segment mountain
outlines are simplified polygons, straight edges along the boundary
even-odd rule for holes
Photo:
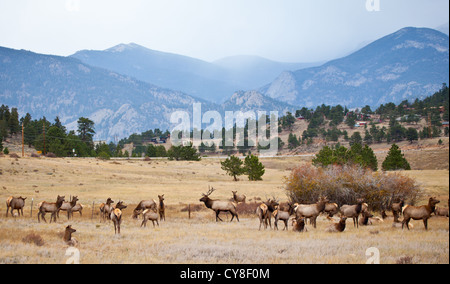
[[[285,114],[287,112],[295,112],[295,107],[286,103],[281,102],[265,96],[257,91],[238,91],[233,94],[230,99],[223,103],[222,106],[223,111],[243,111],[241,112],[253,111],[256,116],[258,111],[267,111],[267,115],[269,111],[278,111],[280,116]]]
[[[423,28],[405,28],[372,43],[346,57],[331,61],[321,66],[304,69],[292,72],[284,72],[271,83],[263,87],[259,91],[269,97],[298,106],[314,107],[321,104],[334,105],[340,104],[350,107],[358,107],[367,105],[374,106],[389,102],[399,103],[404,100],[411,100],[428,96],[441,88],[444,82],[448,84],[449,80],[449,39],[447,35],[435,30]]]
[[[80,116],[88,117],[95,122],[96,130],[96,139],[112,140],[116,137],[122,138],[134,133],[156,128],[168,129],[171,112],[178,110],[187,110],[191,112],[193,103],[203,103],[205,109],[212,108],[211,104],[179,92],[161,88],[111,71],[87,65],[74,58],[37,54],[29,51],[9,49],[0,47],[0,103],[18,108],[20,114],[24,115],[28,112],[35,118],[46,117],[52,121],[58,115],[62,123],[70,129],[77,129],[77,121]]]
[[[80,51],[71,56],[80,60],[86,64],[110,70],[162,87],[181,91],[192,96],[217,103],[222,103],[232,95],[235,91],[253,89],[272,81],[284,70],[296,70],[307,67],[315,66],[319,64],[285,63],[276,62],[254,56],[242,56],[228,57],[211,63],[185,56],[152,50],[136,44],[130,44],[121,44],[103,51],[87,50]]]
[[[450,31],[449,24],[448,22],[444,24],[439,26],[440,27],[438,27],[435,29],[447,35],[449,35],[449,29]]]

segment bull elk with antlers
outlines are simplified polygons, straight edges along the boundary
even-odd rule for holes
[[[223,221],[219,216],[220,212],[227,212],[231,213],[232,217],[230,222],[232,222],[235,216],[237,220],[239,223],[239,218],[236,209],[236,205],[230,201],[226,201],[214,200],[209,197],[215,190],[214,188],[210,188],[207,194],[203,194],[203,197],[198,201],[203,202],[204,202],[206,207],[216,212],[216,223],[219,220],[223,222]]]

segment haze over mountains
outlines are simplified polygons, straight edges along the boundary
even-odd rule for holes
[[[225,58],[211,63],[184,56],[151,50],[136,44],[122,44],[103,51],[81,51],[69,57],[63,57],[38,54],[28,51],[0,48],[0,103],[18,108],[21,116],[28,112],[35,118],[44,116],[52,120],[57,116],[71,129],[76,129],[76,120],[82,116],[89,117],[96,123],[97,139],[112,140],[154,128],[168,129],[170,114],[177,109],[192,112],[192,103],[201,102],[203,111],[212,110],[240,110],[292,111],[304,106],[314,107],[323,103],[330,105],[342,104],[351,107],[359,107],[368,104],[375,107],[379,104],[392,101],[398,103],[406,99],[424,98],[439,90],[444,82],[448,84],[449,72],[449,36],[438,31],[429,29],[406,28],[372,43],[346,57],[328,62],[320,66],[316,63],[282,63],[251,56],[240,56]]]

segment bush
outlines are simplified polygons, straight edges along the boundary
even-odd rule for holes
[[[369,205],[372,210],[387,210],[392,202],[402,198],[410,204],[415,204],[420,196],[420,191],[418,186],[414,179],[402,175],[398,173],[374,172],[368,169],[353,165],[335,166],[330,166],[326,168],[318,168],[308,165],[303,165],[294,169],[285,181],[285,190],[291,202],[296,202],[305,204],[318,202],[317,201],[321,195],[326,196],[332,202],[336,203],[340,206],[347,204],[356,204],[358,198],[363,198]]]
[[[98,158],[102,160],[110,160],[110,155],[104,151],[103,151],[98,154]]]
[[[34,243],[37,246],[43,246],[45,243],[41,236],[35,233],[30,233],[25,237],[21,240],[25,243],[29,243],[28,244]]]
[[[4,154],[7,155],[9,154],[9,150],[6,146],[3,151]]]

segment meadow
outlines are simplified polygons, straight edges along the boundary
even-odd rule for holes
[[[284,224],[279,224],[280,231],[268,230],[258,231],[259,221],[255,214],[240,214],[240,223],[216,223],[214,214],[198,201],[209,186],[216,188],[211,198],[230,199],[232,189],[246,195],[248,202],[276,196],[280,201],[287,201],[282,182],[294,167],[302,163],[310,163],[311,157],[288,157],[262,159],[267,169],[262,182],[249,182],[243,175],[237,183],[221,169],[219,159],[204,159],[199,162],[179,162],[163,160],[124,160],[104,161],[93,159],[8,158],[3,156],[0,160],[0,205],[0,263],[65,263],[68,258],[65,254],[68,247],[62,240],[65,227],[69,224],[78,231],[73,235],[79,241],[80,263],[142,263],[283,264],[312,263],[363,263],[367,262],[366,249],[374,247],[380,250],[380,263],[449,263],[449,218],[433,217],[429,222],[429,231],[425,231],[421,221],[412,221],[415,227],[411,231],[392,228],[392,218],[388,218],[384,223],[355,229],[352,221],[348,219],[346,232],[340,234],[324,232],[331,222],[320,216],[316,230],[308,225],[308,233],[282,231]],[[45,200],[54,202],[57,195],[77,196],[84,207],[82,218],[76,212],[73,220],[68,221],[64,212],[56,223],[48,224],[37,222],[37,203]],[[449,169],[437,170],[432,169],[404,172],[417,180],[424,192],[423,205],[431,194],[441,200],[441,206],[446,207],[449,193]],[[161,221],[160,226],[155,228],[149,222],[146,228],[140,228],[141,220],[132,220],[131,212],[140,200],[156,199],[160,194],[165,194],[166,221]],[[109,196],[115,201],[123,200],[128,207],[124,212],[121,236],[114,235],[113,223],[100,221],[98,205],[105,201]],[[10,195],[27,197],[23,218],[5,217],[6,207],[4,202]],[[201,209],[192,211],[190,220],[186,209],[188,204]],[[30,217],[32,201],[33,211]]]

